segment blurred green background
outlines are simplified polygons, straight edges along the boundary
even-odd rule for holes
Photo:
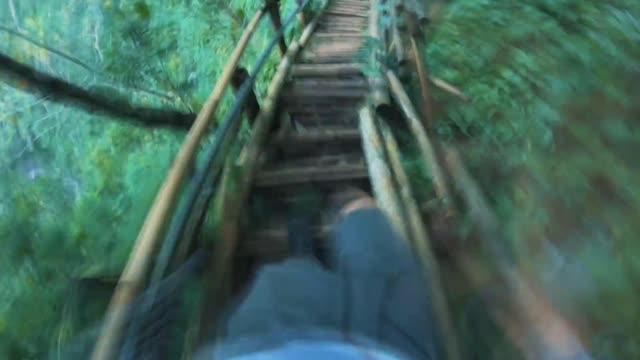
[[[640,3],[636,0],[455,0],[429,3],[432,21],[424,40],[425,58],[431,73],[460,88],[471,100],[465,103],[436,91],[438,136],[457,145],[497,211],[522,268],[541,283],[560,310],[570,319],[595,356],[604,359],[640,359],[640,255],[640,160]],[[98,321],[110,289],[101,281],[119,274],[152,200],[186,132],[145,128],[47,101],[0,82],[0,357],[10,359],[40,358],[60,351],[88,326]],[[197,112],[206,99],[246,24],[262,3],[257,0],[8,0],[0,4],[0,52],[40,70],[90,90],[124,95],[136,104]],[[262,22],[242,61],[249,68],[274,33],[267,20]],[[428,199],[432,191],[418,160],[410,157],[405,160],[422,199]],[[256,87],[262,96],[279,58],[275,50],[268,66]],[[16,35],[17,33],[76,58],[76,63]],[[296,4],[294,0],[281,1],[283,14],[289,14]],[[489,345],[488,358],[509,358]],[[229,92],[217,114],[223,114],[233,98]],[[464,333],[463,312],[453,315]],[[477,334],[470,333],[469,347]]]

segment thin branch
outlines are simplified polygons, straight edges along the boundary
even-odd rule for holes
[[[96,112],[118,117],[122,117],[130,119],[136,123],[147,126],[161,126],[188,129],[195,119],[195,114],[171,110],[133,106],[126,98],[119,95],[92,93],[78,86],[59,79],[18,62],[3,54],[0,54],[0,80],[17,89],[39,96],[48,96],[53,101],[78,107],[90,112]]]
[[[36,40],[13,29],[7,27],[3,25],[0,25],[0,30],[4,31],[22,39],[36,46],[47,50],[48,51],[60,56],[80,66],[89,71],[96,72],[93,68],[80,60],[59,50],[53,48]]]
[[[99,37],[100,23],[101,22],[96,22],[96,24],[94,28],[93,39],[94,37],[94,48],[101,62],[105,61],[104,60],[102,51],[100,47]]]
[[[17,14],[13,0],[8,0],[8,5],[11,15],[16,27],[17,28],[19,32],[24,32],[24,31],[20,26],[19,20],[17,16]]]
[[[108,79],[112,81],[112,77],[101,73],[95,69],[78,59],[77,59],[72,56],[58,50],[50,47],[17,31],[2,25],[0,25],[0,30],[7,32],[32,44],[58,55],[91,72],[96,74],[100,77]],[[169,101],[176,101],[175,97],[157,91],[144,89],[132,84],[125,84],[124,87],[128,87],[130,89],[159,97]],[[96,27],[96,41],[94,45],[98,46],[97,32],[98,30]],[[101,58],[100,49],[96,47],[99,56]]]
[[[461,90],[439,78],[435,77],[431,76],[433,77],[430,77],[431,82],[437,87],[463,100],[464,101],[469,101],[469,99]]]

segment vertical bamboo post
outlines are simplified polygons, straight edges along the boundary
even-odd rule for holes
[[[425,126],[427,129],[431,129],[433,122],[433,107],[428,75],[425,66],[424,60],[417,43],[420,33],[419,34],[418,16],[413,12],[409,12],[407,17],[410,39],[411,49],[413,56],[414,65],[418,74],[423,104],[423,113],[425,121]]]
[[[245,108],[245,112],[250,123],[252,126],[260,110],[260,106],[257,99],[255,91],[251,91],[246,103]],[[234,89],[237,93],[244,82],[250,77],[248,71],[242,67],[238,67],[235,71],[231,80],[232,85]]]
[[[265,6],[268,12],[275,31],[279,31],[282,25],[279,6],[280,4],[280,0],[266,0]],[[287,45],[285,39],[285,34],[282,34],[278,44],[280,52],[283,57],[287,54]]]
[[[121,336],[129,314],[128,307],[143,287],[152,263],[152,259],[158,248],[164,230],[169,217],[173,211],[178,194],[186,174],[193,164],[195,153],[213,118],[214,113],[247,45],[259,22],[264,14],[264,10],[259,10],[246,28],[208,99],[196,119],[175,159],[142,227],[126,266],[120,278],[108,308],[103,329],[91,356],[91,360],[110,360],[116,357],[117,349],[121,340]]]
[[[380,27],[380,19],[381,15],[380,11],[382,0],[371,0],[371,4],[369,21],[369,30],[370,36],[376,43],[370,61],[371,67],[375,69],[369,78],[369,82],[371,90],[371,97],[377,113],[383,112],[385,108],[389,106],[390,100],[386,82],[383,75],[384,69],[381,60],[385,48]]]

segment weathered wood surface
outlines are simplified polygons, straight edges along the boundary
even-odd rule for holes
[[[375,121],[375,115],[369,107],[364,107],[359,111],[360,121],[360,128],[362,139],[363,148],[366,158],[373,189],[378,205],[389,218],[394,228],[405,240],[410,241],[407,224],[403,215],[399,197],[393,179],[393,175],[386,161],[383,142],[376,128]]]
[[[376,48],[372,51],[372,55],[370,61],[370,65],[372,69],[369,79],[371,90],[371,98],[376,111],[381,112],[384,108],[389,106],[390,102],[389,93],[384,75],[383,65],[381,61],[384,56],[384,51],[386,47],[385,41],[381,27],[381,8],[382,0],[371,0],[369,20],[369,35],[374,40]]]
[[[213,323],[217,321],[231,294],[230,285],[233,280],[231,268],[239,237],[238,221],[259,164],[259,155],[272,129],[278,102],[278,98],[293,64],[293,60],[309,39],[318,23],[314,19],[305,29],[299,41],[294,41],[290,45],[271,82],[259,113],[255,120],[250,138],[237,161],[230,161],[226,164],[222,182],[223,186],[216,197],[216,203],[220,239],[216,244],[214,250],[214,258],[208,271],[209,280],[205,295],[205,299],[202,303],[201,317]],[[198,345],[203,346],[210,340],[212,333],[211,323],[203,322],[198,331]]]

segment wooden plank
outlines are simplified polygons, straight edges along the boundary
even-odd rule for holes
[[[342,99],[346,98],[351,99],[361,99],[365,97],[366,91],[362,89],[345,89],[307,88],[305,89],[297,88],[295,89],[288,89],[282,94],[288,98],[286,102],[302,98],[302,97],[309,98],[322,98],[323,100],[332,99]]]
[[[260,187],[270,187],[285,186],[315,182],[328,182],[364,179],[368,177],[367,166],[363,163],[359,164],[345,164],[330,166],[314,166],[272,170],[265,172],[259,174],[255,182],[255,186]]]
[[[341,40],[349,39],[347,40],[358,39],[364,39],[369,35],[364,33],[358,34],[344,34],[340,32],[324,31],[318,31],[314,36],[314,41],[318,41]]]
[[[292,133],[278,141],[279,144],[284,144],[294,146],[299,146],[303,144],[331,142],[343,142],[356,141],[360,139],[360,133],[357,128],[337,127],[332,128],[328,127],[306,132],[298,132]]]
[[[273,26],[275,31],[277,32],[281,29],[282,25],[280,13],[280,0],[265,0],[265,7],[268,12]],[[287,54],[287,45],[283,34],[280,38],[278,44],[280,52],[283,57]]]
[[[349,12],[337,10],[328,10],[326,13],[327,15],[335,17],[344,17],[351,18],[349,17],[358,18],[367,18],[367,15],[364,15],[360,13],[353,12]]]
[[[321,65],[305,64],[298,64],[293,66],[292,71],[292,76],[296,77],[333,76],[363,75],[362,69],[365,65],[354,63],[344,63],[342,64],[326,64]]]
[[[287,87],[295,89],[301,87],[315,87],[332,88],[336,89],[338,88],[361,89],[367,89],[368,85],[366,80],[362,77],[355,77],[357,78],[345,79],[321,78],[304,78],[296,79]]]

